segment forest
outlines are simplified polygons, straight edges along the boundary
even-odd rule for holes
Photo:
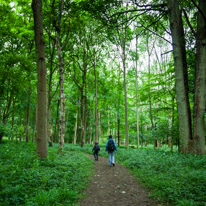
[[[92,147],[96,141],[101,145],[102,156],[107,157],[103,151],[109,135],[112,135],[118,147],[117,161],[132,171],[152,192],[152,196],[166,203],[162,204],[205,206],[206,170],[205,144],[206,136],[205,126],[206,102],[206,0],[14,0],[1,0],[0,5],[0,149],[0,178],[0,205],[73,205],[81,199],[78,192],[87,187],[87,182],[92,172],[93,164],[83,153],[91,153]],[[42,184],[43,197],[37,192],[40,179]],[[70,178],[76,170],[76,185]],[[62,176],[62,183],[51,181]],[[51,172],[52,164],[59,168]],[[68,192],[66,188],[68,182],[72,183]],[[56,186],[49,190],[49,182]],[[172,176],[167,175],[170,167]],[[5,179],[9,173],[11,178]],[[54,203],[58,198],[60,203]],[[147,158],[147,165],[143,162]],[[70,170],[64,173],[69,166]],[[24,183],[23,176],[27,178]]]

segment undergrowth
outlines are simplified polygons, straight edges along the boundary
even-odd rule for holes
[[[22,143],[3,142],[0,146],[0,206],[9,206],[20,205],[31,206],[72,205],[78,205],[78,201],[82,196],[82,190],[87,187],[87,182],[93,170],[93,162],[87,157],[80,152],[66,151],[62,153],[58,153],[58,147],[49,148],[49,154],[47,158],[41,161],[37,156],[35,150],[35,145],[30,143]]]
[[[146,186],[148,188],[152,190],[152,195],[157,198],[161,200],[169,202],[173,205],[180,206],[206,206],[206,160],[205,156],[196,155],[190,155],[186,156],[181,154],[168,152],[148,150],[123,150],[116,155],[119,162],[120,162],[130,169]]]
[[[58,154],[58,147],[49,148],[49,156],[44,160],[40,160],[36,155],[34,145],[23,143],[6,143],[0,145],[0,205],[4,206],[15,205],[37,206],[42,205],[77,205],[82,189],[86,187],[86,183],[92,170],[92,161],[88,158],[82,155],[82,152],[92,154],[92,146],[86,145],[82,148],[78,145],[71,145],[65,144],[65,152]],[[206,157],[199,155],[190,155],[186,156],[181,154],[162,151],[155,151],[151,149],[128,149],[118,148],[118,152],[116,152],[115,157],[118,162],[126,166],[139,180],[143,184],[151,191],[151,196],[163,202],[166,202],[171,205],[180,206],[206,206]],[[101,145],[100,155],[106,157],[108,156],[105,151],[105,147]]]
[[[126,166],[139,180],[146,187],[151,190],[151,196],[163,202],[166,202],[171,205],[180,206],[206,206],[206,157],[201,155],[190,155],[186,156],[182,154],[162,151],[155,151],[152,149],[126,149],[118,148],[118,152],[115,153],[115,157],[118,162]],[[87,145],[81,149],[79,146],[69,145],[67,147],[68,150],[80,150],[91,154],[92,147]],[[99,155],[107,157],[108,156],[105,151],[105,147],[102,146]]]

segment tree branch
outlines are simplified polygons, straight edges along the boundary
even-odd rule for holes
[[[146,27],[140,22],[140,25],[147,30],[151,32],[157,36],[164,40],[170,44],[173,44],[165,38],[161,36],[155,32],[150,29],[149,28],[149,27],[158,22],[159,22],[159,20],[164,16],[161,16],[158,18],[149,25]]]
[[[192,2],[201,14],[204,19],[205,23],[206,21],[206,17],[205,16],[199,7],[194,0],[191,0]]]
[[[197,36],[197,34],[193,28],[190,22],[186,12],[185,9],[182,9],[187,23],[190,28],[192,32],[195,37]]]
[[[166,52],[161,54],[162,57],[164,55],[170,53],[174,50],[171,50]]]
[[[67,44],[70,31],[71,26],[70,15],[69,17],[69,22],[68,29],[66,37],[65,42],[62,48],[63,51],[64,49],[65,48]]]

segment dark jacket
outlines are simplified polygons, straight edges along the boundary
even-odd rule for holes
[[[98,144],[95,144],[92,150],[93,151],[96,153],[100,151],[100,148]]]
[[[109,138],[106,144],[106,146],[105,151],[112,152],[108,150],[108,143],[109,141],[113,141],[114,143],[115,150],[117,151],[117,147],[115,141],[111,138]]]

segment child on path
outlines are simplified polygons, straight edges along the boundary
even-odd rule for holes
[[[94,151],[93,155],[94,155],[95,160],[98,161],[98,153],[100,150],[100,146],[99,148],[98,142],[95,142],[95,144],[92,150],[93,151]]]
[[[112,135],[110,135],[108,141],[107,140],[105,151],[108,151],[109,159],[109,165],[112,166],[112,165],[115,166],[115,155],[114,157],[115,149],[117,152],[117,147],[115,142],[112,138]]]

